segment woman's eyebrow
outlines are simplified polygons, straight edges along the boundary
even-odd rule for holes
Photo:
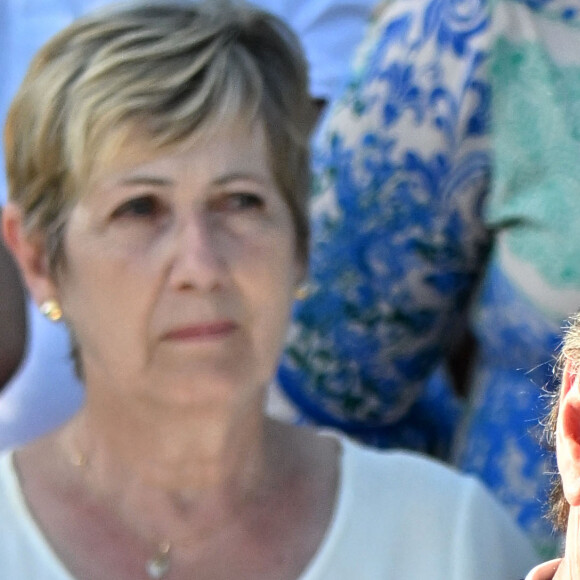
[[[216,185],[223,185],[229,182],[237,180],[251,180],[256,182],[262,185],[266,184],[268,180],[262,175],[258,173],[251,172],[237,171],[238,172],[233,172],[220,176],[212,181]]]
[[[134,176],[130,176],[121,178],[116,182],[120,185],[125,186],[141,185],[158,186],[167,186],[172,184],[171,180],[166,178],[156,177],[144,175],[138,175]]]

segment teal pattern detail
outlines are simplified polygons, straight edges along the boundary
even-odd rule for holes
[[[554,288],[578,288],[580,284],[579,244],[571,242],[570,237],[580,224],[580,67],[558,66],[544,48],[536,43],[514,44],[502,38],[495,47],[492,57],[493,126],[494,166],[495,174],[494,187],[489,199],[486,217],[491,228],[505,230],[504,243],[519,259],[533,265],[547,283]]]

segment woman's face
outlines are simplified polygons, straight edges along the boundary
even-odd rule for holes
[[[66,267],[59,278],[58,291],[64,313],[79,342],[88,389],[115,389],[115,396],[134,395],[166,403],[189,404],[240,402],[249,397],[261,396],[274,372],[285,332],[294,290],[303,270],[296,258],[294,229],[290,211],[275,184],[268,160],[265,137],[261,126],[234,125],[176,152],[143,161],[140,155],[100,174],[71,212],[65,237]]]

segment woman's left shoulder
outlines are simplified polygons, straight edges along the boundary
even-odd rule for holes
[[[475,477],[460,472],[446,464],[417,453],[405,451],[379,451],[340,437],[342,452],[341,487],[343,497],[349,498],[343,505],[352,528],[375,529],[382,540],[382,551],[386,549],[384,543],[387,522],[397,536],[408,538],[411,545],[420,539],[422,558],[438,569],[448,571],[447,578],[468,578],[476,580],[487,578],[518,578],[524,576],[539,560],[530,542],[508,513]],[[388,557],[397,558],[395,542]]]
[[[351,466],[358,474],[373,473],[380,476],[383,481],[391,481],[397,484],[395,488],[400,489],[404,493],[420,492],[441,497],[442,492],[456,497],[459,489],[469,490],[473,487],[479,488],[480,484],[472,477],[461,473],[454,468],[438,460],[416,452],[404,450],[380,450],[359,443],[346,438],[340,438],[345,467]]]

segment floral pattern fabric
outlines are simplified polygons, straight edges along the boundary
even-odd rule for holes
[[[544,413],[543,387],[550,384],[553,358],[564,319],[580,306],[580,235],[573,235],[580,220],[580,4],[574,0],[392,0],[384,4],[357,55],[349,82],[328,110],[315,136],[312,211],[313,236],[308,297],[297,303],[278,382],[308,420],[340,428],[361,439],[382,447],[404,446],[442,455],[452,446],[451,457],[460,468],[479,475],[548,554],[556,541],[542,512],[553,464],[538,442],[538,421]],[[479,345],[470,377],[470,399],[466,405],[458,399],[440,371],[448,352],[460,342],[466,319]]]

